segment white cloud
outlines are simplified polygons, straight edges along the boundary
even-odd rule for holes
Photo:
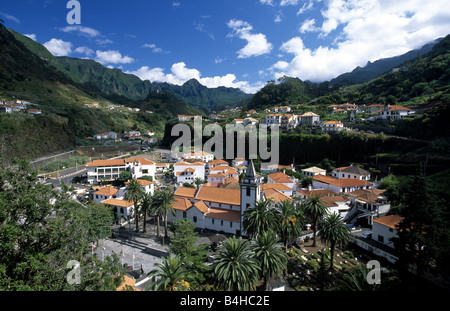
[[[100,33],[99,31],[92,28],[78,25],[74,25],[72,26],[67,26],[63,28],[60,28],[61,31],[66,33],[70,33],[74,32],[79,34],[80,35],[86,36],[92,38],[92,37],[96,37],[100,35]]]
[[[85,46],[83,46],[76,48],[74,51],[74,52],[79,54],[83,54],[87,56],[90,56],[94,54],[94,51],[91,49]]]
[[[180,62],[172,65],[171,69],[171,73],[165,74],[163,68],[155,67],[157,68],[151,68],[147,66],[144,66],[135,71],[129,71],[125,73],[137,75],[141,80],[148,80],[152,82],[165,82],[177,85],[181,85],[191,79],[195,79],[205,86],[211,88],[215,88],[221,86],[239,88],[248,93],[255,93],[264,86],[264,83],[258,82],[252,85],[245,81],[237,81],[237,77],[233,74],[227,74],[223,76],[205,77],[202,78],[199,70],[187,68],[185,62]]]
[[[60,39],[58,39],[52,38],[51,40],[43,44],[54,56],[65,56],[69,55],[72,51],[72,43],[70,42],[66,42]]]
[[[108,39],[97,39],[95,40],[98,45],[103,45],[112,44],[113,42],[112,40]]]
[[[161,48],[156,46],[157,45],[152,43],[150,44],[145,44],[141,47],[146,48],[147,48],[151,49],[153,53],[164,54],[169,54],[169,51],[165,51],[165,50]]]
[[[24,36],[25,36],[33,40],[33,41],[37,41],[37,39],[36,34],[24,34]]]
[[[281,6],[296,5],[299,3],[299,0],[282,0],[280,3]]]
[[[382,0],[328,0],[321,12],[324,19],[323,23],[318,25],[311,20],[305,21],[300,30],[301,32],[318,31],[322,38],[335,38],[332,46],[321,46],[311,49],[305,46],[301,37],[295,37],[282,44],[279,50],[294,55],[289,62],[278,62],[269,69],[277,78],[284,75],[298,77],[303,80],[309,80],[317,82],[329,80],[358,66],[365,66],[367,62],[402,54],[419,47],[439,37],[446,36],[450,28],[450,10],[446,0],[438,0],[431,2],[426,2],[418,0],[400,0],[396,1]]]
[[[178,8],[181,4],[180,2],[173,2],[172,5],[172,7]]]
[[[264,54],[270,53],[273,47],[271,43],[267,41],[266,35],[260,33],[256,34],[252,33],[253,27],[248,23],[244,21],[231,19],[226,25],[233,30],[233,34],[228,37],[236,36],[242,39],[247,41],[247,45],[236,53],[238,53],[238,58],[246,58],[263,55]]]
[[[302,33],[311,32],[320,31],[320,29],[316,27],[315,26],[315,19],[308,19],[307,21],[306,19],[300,28],[299,31]]]
[[[260,0],[260,3],[263,4],[267,5],[274,6],[273,0]]]
[[[97,50],[96,52],[96,56],[95,60],[104,65],[107,64],[128,64],[133,62],[134,60],[133,58],[126,56],[122,56],[122,54],[118,51],[114,50],[102,51]]]
[[[8,20],[10,20],[18,24],[20,24],[20,20],[16,17],[4,12],[0,12],[0,16],[5,19]]]
[[[305,2],[302,7],[301,7],[297,13],[297,16],[300,15],[309,10],[312,9],[312,8],[314,4],[313,0],[311,0],[307,3]]]

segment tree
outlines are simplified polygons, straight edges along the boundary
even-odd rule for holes
[[[279,225],[278,226],[278,233],[284,243],[285,247],[285,251],[287,252],[288,241],[297,238],[301,234],[304,223],[304,217],[302,213],[296,208],[292,202],[286,200],[281,202],[276,205],[277,216]]]
[[[181,258],[185,264],[186,268],[192,276],[192,282],[194,285],[204,283],[206,272],[210,270],[205,264],[207,257],[207,252],[204,246],[196,245],[198,238],[197,234],[195,232],[195,227],[188,218],[182,218],[182,219],[172,224],[173,237],[171,239],[170,249],[173,253]]]
[[[359,265],[359,266],[349,271],[347,271],[337,283],[337,289],[340,291],[375,291],[381,287],[377,284],[370,284],[367,281],[367,276],[370,271],[366,265]]]
[[[243,214],[244,217],[243,222],[244,229],[247,234],[253,238],[257,238],[260,233],[271,231],[276,231],[277,225],[277,219],[275,211],[271,206],[271,200],[261,200],[255,202],[255,206],[246,209]]]
[[[284,271],[287,269],[287,256],[286,254],[277,243],[278,240],[273,232],[264,232],[258,236],[256,243],[253,248],[254,255],[259,264],[260,270],[260,274],[263,280],[263,286],[264,290],[267,290],[268,279],[271,277],[280,275]]]
[[[205,183],[205,181],[203,179],[199,178],[195,178],[194,183],[197,189],[198,189],[200,185]]]
[[[164,190],[166,191],[159,192],[158,201],[164,214],[165,235],[164,235],[166,239],[168,236],[168,227],[167,229],[168,214],[171,213],[175,216],[175,212],[173,206],[173,201],[175,200],[174,193],[168,190]]]
[[[37,181],[36,174],[26,162],[14,162],[15,166],[0,166],[0,290],[31,291],[38,291],[89,290],[93,291],[106,290],[115,290],[121,283],[125,272],[119,261],[112,257],[107,256],[104,263],[95,256],[88,256],[91,252],[91,243],[108,235],[111,229],[111,211],[103,206],[94,204],[84,207],[76,201],[72,200],[71,189],[65,186],[54,192],[51,187],[42,184]],[[67,280],[68,274],[71,270],[67,266],[70,261],[77,261],[80,265],[80,284],[70,284]]]
[[[154,277],[159,279],[151,283],[147,289],[152,289],[156,291],[179,291],[188,290],[190,286],[189,285],[188,281],[190,277],[183,263],[180,258],[172,254],[170,254],[168,258],[163,258],[163,262],[155,265],[157,268],[152,270],[148,273],[148,277],[152,278]]]
[[[303,206],[302,204],[304,214],[311,219],[313,231],[313,247],[317,246],[316,245],[316,240],[317,226],[319,221],[327,214],[329,209],[322,202],[320,197],[315,195],[310,197],[304,201]]]
[[[214,271],[217,283],[224,291],[245,291],[254,290],[258,281],[259,281],[258,276],[259,269],[258,264],[252,253],[247,241],[242,240],[242,238],[237,239],[233,236],[225,241],[222,249],[214,262],[215,266]]]
[[[151,210],[154,203],[154,199],[152,194],[150,192],[148,193],[144,193],[144,194],[142,198],[142,202],[141,209],[144,215],[143,230],[144,233],[146,233],[146,227],[147,215]]]
[[[139,232],[139,218],[140,214],[139,203],[140,201],[143,197],[145,193],[144,189],[141,186],[137,180],[132,180],[128,185],[124,198],[129,201],[133,201],[134,205],[135,215],[136,228],[136,232]]]
[[[341,217],[338,213],[334,213],[327,216],[324,220],[321,225],[321,229],[319,233],[321,240],[325,243],[330,244],[330,270],[334,269],[334,253],[336,245],[341,244],[347,243],[350,237],[350,228],[346,226]]]
[[[122,185],[130,179],[132,178],[132,177],[131,173],[127,171],[124,171],[119,174],[119,176],[118,181],[122,183]]]
[[[160,237],[160,220],[164,213],[163,207],[161,203],[161,193],[163,192],[156,192],[153,197],[152,203],[150,209],[151,213],[154,215],[156,215],[157,221],[157,237]]]

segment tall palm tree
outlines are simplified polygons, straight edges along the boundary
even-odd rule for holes
[[[168,213],[173,213],[171,214],[175,215],[175,211],[173,207],[173,201],[175,200],[174,193],[174,192],[167,190],[160,192],[159,200],[159,204],[161,204],[161,208],[164,214],[165,235],[164,236],[166,239],[168,236],[168,229],[167,227]]]
[[[156,216],[157,222],[157,232],[156,236],[159,237],[160,237],[160,220],[164,213],[161,202],[161,196],[162,192],[156,192],[153,197],[152,203],[150,209],[152,214]]]
[[[260,269],[260,273],[263,279],[264,285],[264,290],[267,290],[268,279],[273,276],[281,275],[280,274],[287,269],[287,260],[288,258],[286,254],[277,243],[277,238],[273,232],[264,232],[258,236],[256,243],[253,248],[255,255],[254,255],[257,260],[259,264]]]
[[[144,213],[144,218],[143,231],[145,234],[146,230],[146,225],[147,215],[151,210],[152,207],[154,203],[153,204],[154,199],[152,194],[149,192],[150,193],[145,193],[142,198],[141,205],[142,212]]]
[[[189,284],[187,281],[189,277],[188,273],[179,257],[172,254],[170,254],[168,258],[163,258],[162,263],[154,264],[157,268],[149,272],[147,276],[151,278],[154,277],[159,277],[160,279],[155,282],[153,282],[149,285],[148,289],[152,289],[156,291],[173,291],[186,290],[189,288]]]
[[[249,208],[244,211],[243,216],[244,216],[243,223],[244,229],[247,234],[253,238],[257,238],[259,234],[269,231],[276,231],[277,225],[277,219],[275,211],[270,205],[271,201],[269,200],[261,200],[255,202],[255,206]]]
[[[131,180],[127,187],[127,190],[124,197],[126,201],[133,201],[135,210],[135,212],[136,232],[139,232],[139,215],[140,211],[139,206],[139,202],[143,197],[145,193],[144,189],[140,185],[137,180]]]
[[[316,240],[317,226],[319,222],[328,212],[329,208],[324,205],[321,200],[319,196],[312,196],[305,200],[302,205],[303,211],[307,217],[311,219],[313,231],[313,247],[317,246],[316,245]]]
[[[296,208],[293,202],[286,200],[277,204],[276,207],[279,225],[278,230],[279,235],[284,243],[285,247],[285,251],[287,252],[287,247],[288,241],[297,238],[301,234],[304,223],[304,217],[303,213]]]
[[[241,237],[237,240],[235,236],[231,238],[227,239],[223,246],[224,247],[215,261],[215,267],[214,272],[218,283],[220,287],[227,291],[245,291],[254,290],[258,281],[259,281],[258,274],[259,268],[256,259],[252,256],[252,252],[248,245],[248,241],[244,241]]]
[[[334,251],[337,244],[344,244],[348,242],[350,235],[350,228],[346,226],[341,217],[338,213],[334,213],[327,216],[324,220],[321,225],[321,229],[319,233],[321,240],[325,243],[329,243],[331,248],[330,253],[330,270],[334,269]]]

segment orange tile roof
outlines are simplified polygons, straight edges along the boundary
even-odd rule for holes
[[[323,124],[342,124],[342,122],[338,121],[328,121]]]
[[[349,199],[341,196],[335,196],[331,197],[321,197],[321,201],[322,201],[324,205],[328,207],[337,206],[337,202],[344,202],[349,201]]]
[[[397,105],[390,105],[389,107],[389,111],[411,111],[411,109],[401,106]]]
[[[271,199],[275,202],[277,203],[288,200],[288,201],[292,202],[293,200],[292,198],[286,195],[282,192],[276,189],[271,188],[264,190],[264,194],[267,199]]]
[[[95,160],[86,164],[87,167],[109,166],[125,166],[126,164],[124,159],[116,159],[112,160]]]
[[[202,186],[197,194],[195,198],[199,200],[228,204],[233,205],[240,205],[240,189],[232,189],[216,188],[212,187]]]
[[[281,172],[277,172],[275,173],[269,174],[268,177],[269,178],[275,182],[278,183],[291,183],[293,182],[289,177],[287,174]]]
[[[210,168],[210,171],[225,171],[233,169],[234,171],[234,168],[233,168],[228,165],[220,165]]]
[[[196,193],[197,189],[188,187],[184,187],[180,186],[175,192],[174,195],[177,196],[185,197],[194,198]]]
[[[101,202],[101,204],[104,204],[113,206],[126,207],[130,207],[134,205],[134,203],[133,201],[129,201],[117,199],[109,199]]]
[[[203,201],[200,201],[196,203],[192,206],[195,206],[200,212],[204,214],[207,213],[209,208],[208,207]]]
[[[207,217],[223,220],[231,221],[236,222],[240,222],[240,212],[231,210],[216,208],[210,208],[208,212],[204,215]]]
[[[192,207],[192,203],[188,199],[184,198],[176,197],[175,198],[172,204],[173,208],[177,210],[185,211]]]
[[[281,191],[282,190],[292,190],[291,188],[281,183],[280,184],[276,183],[266,183],[268,184],[264,184],[260,187],[262,187],[262,190],[271,189],[276,189]]]
[[[228,162],[222,159],[216,159],[207,163],[210,165],[226,164],[228,165]]]
[[[365,186],[369,186],[373,185],[373,184],[367,181],[357,179],[345,178],[340,179],[328,176],[319,175],[315,175],[314,177],[313,175],[313,179],[323,183],[334,185],[340,187],[352,187]]]
[[[378,218],[374,218],[373,221],[374,222],[381,224],[393,229],[397,229],[397,227],[403,220],[405,218],[399,215],[389,215],[387,216],[380,217]]]
[[[207,177],[227,177],[227,174],[226,174],[222,172],[218,172],[218,173],[208,175]]]
[[[119,190],[113,187],[104,187],[102,188],[101,188],[95,192],[94,193],[94,194],[99,195],[107,196],[111,196],[115,195],[118,191]]]
[[[152,165],[156,163],[148,159],[142,158],[127,158],[126,160],[127,164],[129,162],[139,161],[141,164],[142,165]]]
[[[182,161],[184,162],[179,162],[174,164],[174,166],[203,166],[206,164],[202,162],[198,162],[190,163],[186,162]]]
[[[336,196],[339,194],[329,189],[313,189],[311,190],[303,190],[297,191],[307,197],[316,196],[323,197]]]

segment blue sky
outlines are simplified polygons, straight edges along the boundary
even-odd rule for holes
[[[17,1],[4,2],[0,7],[0,18],[4,20],[6,26],[26,35],[43,44],[56,56],[65,56],[94,59],[107,66],[137,75],[144,80],[169,82],[179,85],[192,78],[209,87],[225,86],[238,87],[249,93],[254,93],[270,80],[275,80],[284,75],[317,82],[329,80],[358,66],[364,66],[367,62],[404,53],[448,34],[450,27],[450,7],[447,0],[424,1],[420,0],[173,0],[132,0],[128,1],[108,0],[78,0],[81,6],[81,24],[68,25],[66,17],[70,10],[66,6],[69,0]]]

